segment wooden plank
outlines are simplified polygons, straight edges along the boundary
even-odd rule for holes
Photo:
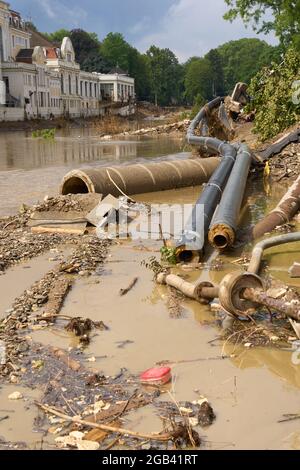
[[[87,226],[87,222],[83,223],[73,224],[61,224],[41,225],[31,227],[31,232],[36,234],[49,233],[73,234],[78,235],[82,235],[85,233]]]

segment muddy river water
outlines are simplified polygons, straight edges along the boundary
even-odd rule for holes
[[[217,416],[215,423],[207,429],[199,431],[208,449],[300,449],[300,421],[278,423],[283,414],[300,413],[300,364],[295,361],[291,351],[272,348],[243,348],[217,341],[219,328],[209,308],[192,301],[184,301],[182,316],[173,319],[167,307],[167,289],[153,285],[153,273],[141,265],[141,261],[158,254],[162,242],[150,241],[120,241],[112,247],[107,261],[100,275],[79,279],[65,301],[62,311],[65,315],[89,317],[93,320],[103,320],[110,330],[97,333],[86,350],[87,357],[96,361],[91,365],[87,360],[87,367],[99,369],[107,375],[117,374],[124,367],[136,374],[162,361],[171,361],[173,381],[170,389],[177,401],[191,401],[203,394],[211,403]],[[88,165],[125,163],[162,158],[188,158],[183,142],[179,139],[167,138],[101,142],[91,130],[76,130],[60,132],[54,142],[33,139],[23,133],[0,134],[0,215],[14,213],[22,203],[32,203],[48,194],[55,194],[62,176],[71,169]],[[33,431],[33,422],[37,412],[31,401],[39,397],[38,391],[22,389],[15,385],[0,387],[0,437],[13,441],[24,441],[32,448],[40,448],[41,436]],[[4,317],[14,299],[52,267],[51,254],[47,254],[16,266],[0,277],[0,317]],[[254,183],[248,187],[243,214],[244,221],[256,220],[273,207],[286,189],[285,183],[263,187]],[[295,244],[268,250],[266,257],[271,274],[289,283],[288,270],[292,263],[300,258],[299,249]],[[194,203],[201,188],[188,189],[143,195],[139,195],[138,200],[154,203]],[[161,422],[152,407],[130,413],[125,423],[135,431],[151,432],[161,429]],[[68,333],[54,328],[31,333],[34,340],[66,349],[77,346],[76,338]],[[201,275],[217,284],[227,271],[240,268],[234,262],[240,255],[239,251],[226,256],[221,270],[208,272],[194,271],[184,273],[190,281],[196,281]],[[135,288],[124,297],[118,295],[120,288],[125,288],[135,276],[140,278]],[[16,403],[8,400],[8,394],[19,389],[26,399]],[[46,436],[44,446],[52,447],[51,437]],[[300,288],[300,282],[294,280],[293,285]],[[222,359],[222,354],[229,358]]]

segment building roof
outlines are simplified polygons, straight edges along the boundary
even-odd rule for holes
[[[124,75],[128,75],[128,72],[123,70],[124,69],[121,69],[117,64],[117,66],[110,70],[109,74],[115,74]]]
[[[33,48],[37,46],[45,47],[47,48],[48,47],[52,48],[54,46],[53,45],[43,34],[33,30],[34,29],[28,28],[28,30],[31,34],[30,42],[30,46]]]
[[[59,58],[59,50],[57,48],[53,47],[45,47],[46,57],[48,59],[55,59]]]
[[[28,49],[20,49],[16,57],[16,62],[31,63],[32,63],[32,57],[34,49],[32,48]]]

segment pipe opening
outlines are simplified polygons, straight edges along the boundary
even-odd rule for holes
[[[213,238],[214,246],[219,249],[223,249],[227,247],[228,243],[227,237],[223,235],[217,235]]]
[[[86,183],[80,177],[76,177],[74,176],[65,181],[62,187],[62,192],[61,190],[62,195],[75,194],[84,194],[89,193],[89,189]]]
[[[192,261],[194,256],[193,251],[189,250],[184,250],[180,252],[178,257],[180,262],[187,263]]]

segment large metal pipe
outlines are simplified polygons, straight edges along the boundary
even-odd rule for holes
[[[212,157],[203,160],[195,159],[164,161],[158,163],[142,164],[137,164],[125,166],[90,168],[81,170],[74,170],[68,173],[63,179],[60,190],[62,195],[82,193],[99,193],[104,196],[111,194],[116,197],[120,196],[123,193],[131,195],[159,191],[168,190],[192,186],[197,186],[207,182],[219,165],[220,161],[218,157]]]
[[[207,235],[210,223],[217,206],[221,199],[223,192],[225,186],[236,159],[237,151],[234,146],[215,138],[199,136],[195,135],[195,132],[200,123],[207,115],[210,111],[221,104],[222,98],[219,97],[204,106],[190,124],[186,139],[189,144],[197,146],[203,150],[218,153],[222,158],[221,163],[212,176],[209,182],[205,187],[195,205],[191,216],[184,231],[176,244],[176,250],[177,260],[186,262],[190,261],[196,256],[200,257],[202,253]],[[197,219],[204,214],[204,221]],[[203,212],[198,209],[202,206]]]
[[[210,244],[215,248],[221,251],[233,245],[236,235],[237,223],[244,195],[248,176],[252,158],[252,155],[247,145],[243,144],[240,144],[235,164],[229,178],[219,206],[213,220],[208,237]]]
[[[255,239],[259,238],[265,234],[271,232],[278,226],[285,224],[291,220],[300,209],[300,175],[281,200],[275,209],[268,214],[264,219],[257,223],[253,229],[252,233],[252,237]]]

